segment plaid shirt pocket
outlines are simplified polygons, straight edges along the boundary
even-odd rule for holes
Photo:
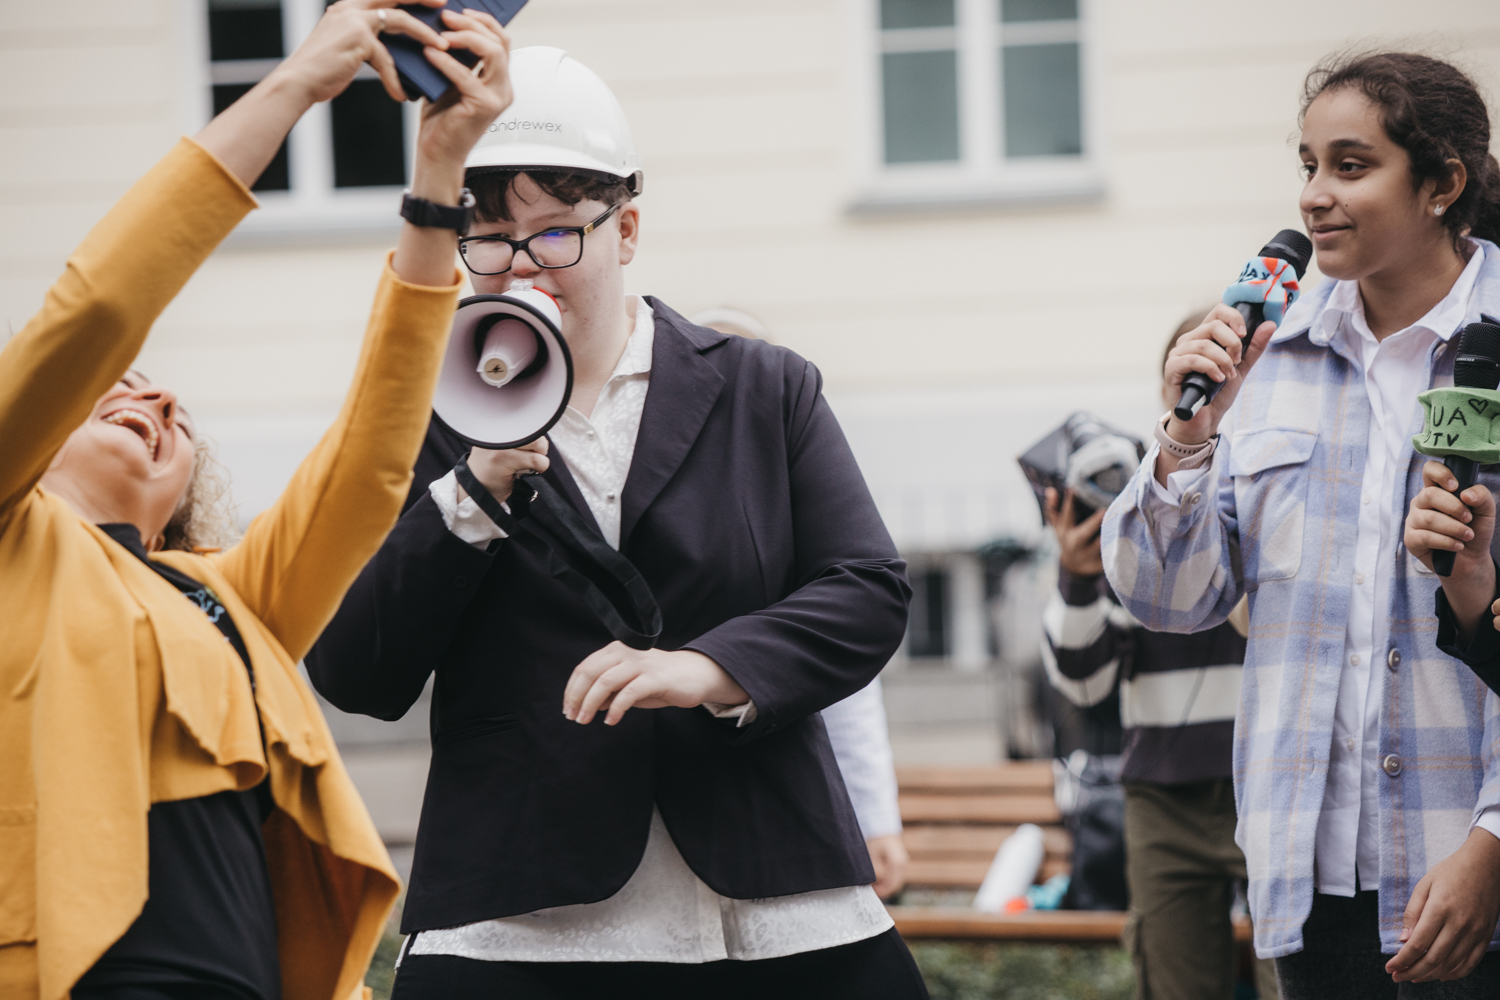
[[[1312,456],[1319,436],[1315,432],[1282,428],[1264,428],[1237,433],[1232,441],[1227,472],[1233,477],[1236,508],[1243,517],[1248,512],[1254,521],[1240,525],[1245,581],[1260,583],[1294,578],[1301,567],[1309,476],[1304,466]]]

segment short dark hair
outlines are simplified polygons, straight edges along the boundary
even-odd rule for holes
[[[466,183],[475,198],[475,217],[483,222],[512,221],[507,203],[508,196],[518,178],[524,173],[546,194],[571,207],[585,201],[600,201],[614,208],[632,199],[631,180],[590,171],[569,169],[535,170],[492,169],[467,174]]]
[[[1324,60],[1309,73],[1304,84],[1299,124],[1313,100],[1324,92],[1344,88],[1356,88],[1378,108],[1386,135],[1408,153],[1415,187],[1431,179],[1443,180],[1450,172],[1449,158],[1461,161],[1469,178],[1463,192],[1447,209],[1441,221],[1451,234],[1456,250],[1465,233],[1494,241],[1500,238],[1500,166],[1490,151],[1491,122],[1486,105],[1475,83],[1458,68],[1441,60],[1415,53],[1383,52],[1370,54],[1339,54]]]

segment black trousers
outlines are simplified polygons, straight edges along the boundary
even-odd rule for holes
[[[1469,976],[1449,982],[1395,983],[1384,967],[1391,957],[1380,951],[1377,892],[1363,891],[1350,898],[1316,893],[1308,919],[1304,925],[1304,951],[1275,960],[1283,1000],[1418,1000],[1463,1000],[1500,997],[1500,952],[1489,952]]]
[[[452,956],[406,955],[396,977],[392,1000],[578,1000],[607,997],[611,1000],[839,1000],[927,1000],[928,992],[906,945],[893,928],[882,935],[838,947],[759,961],[721,961],[699,964],[640,962],[491,962]]]

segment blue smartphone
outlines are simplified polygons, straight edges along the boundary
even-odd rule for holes
[[[444,95],[452,84],[425,56],[421,44],[406,35],[387,33],[380,37],[391,54],[408,99],[436,101]],[[398,7],[440,32],[447,30],[440,16],[441,10],[448,9],[460,12],[466,8],[483,10],[491,14],[503,25],[507,25],[528,0],[449,0],[443,9],[418,5],[402,5]],[[453,48],[450,54],[470,68],[478,62],[478,57],[469,51]]]

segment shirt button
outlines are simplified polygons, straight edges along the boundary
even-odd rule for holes
[[[1362,585],[1365,580],[1363,573],[1356,573],[1353,578],[1356,585]]]
[[[1388,667],[1393,673],[1399,668],[1402,658],[1399,649],[1393,648],[1388,652],[1387,663]]]
[[[595,439],[596,435],[595,431],[591,429],[586,432],[586,436],[590,439]]]
[[[614,502],[616,498],[616,494],[611,491],[606,494],[606,499],[610,502]]]
[[[1351,736],[1345,740],[1346,749],[1350,751],[1355,750],[1356,742]]]
[[[1360,665],[1361,661],[1361,657],[1357,653],[1351,655],[1350,659],[1350,663],[1356,666]]]
[[[1367,506],[1370,502],[1369,496],[1367,494],[1363,494],[1361,498],[1361,503]]]
[[[1402,762],[1399,756],[1394,754],[1390,754],[1385,757],[1382,762],[1382,767],[1387,775],[1394,778],[1400,774],[1402,767]]]
[[[1202,497],[1202,493],[1194,493],[1191,498],[1191,503],[1195,505],[1201,501]]]

